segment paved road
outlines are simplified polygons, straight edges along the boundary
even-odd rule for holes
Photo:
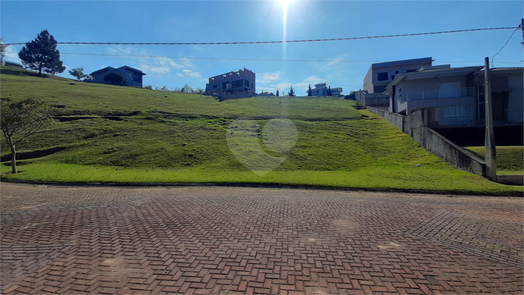
[[[345,294],[374,293],[436,294],[443,293],[523,293],[523,199],[502,197],[442,196],[415,194],[276,189],[210,187],[150,188],[64,187],[19,185],[2,183],[1,188],[1,276],[1,293],[113,293],[274,294]]]

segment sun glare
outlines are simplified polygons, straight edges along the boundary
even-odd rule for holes
[[[291,1],[292,0],[278,0],[278,1],[282,6],[287,7]]]

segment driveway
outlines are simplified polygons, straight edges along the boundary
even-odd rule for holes
[[[396,293],[414,294],[523,292],[523,198],[428,195],[420,194],[250,188],[204,187],[142,188],[37,186],[1,183],[1,293],[103,293],[272,294],[329,294]]]

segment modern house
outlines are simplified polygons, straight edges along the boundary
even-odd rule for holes
[[[416,72],[400,74],[387,86],[385,93],[390,99],[390,106],[389,111],[402,114],[409,114],[417,110],[424,110],[427,126],[434,128],[456,126],[484,126],[484,66],[474,66],[472,67],[450,68],[424,68]],[[523,68],[496,68],[491,70],[492,82],[491,81],[494,120],[495,125],[522,125],[523,121]]]
[[[141,88],[143,84],[143,80],[142,76],[147,75],[140,70],[127,66],[123,66],[118,68],[108,67],[95,71],[90,74],[93,78],[88,82],[107,84],[112,84],[110,80],[107,76],[111,74],[115,74],[120,76],[123,78],[124,84],[122,85],[129,86],[139,87]]]
[[[262,97],[266,96],[275,96],[275,94],[271,92],[267,92],[263,91],[261,92],[257,95]]]
[[[236,72],[233,71],[209,78],[209,81],[206,85],[206,93],[211,94],[227,96],[234,96],[234,98],[256,96],[255,88],[256,90],[256,77],[255,73],[245,68],[244,70],[240,70]]]
[[[327,96],[328,94],[328,87],[326,82],[323,83],[315,84],[315,88],[312,88],[311,91],[311,96]],[[335,88],[331,88],[331,94],[332,96],[336,96],[341,95],[342,91],[343,91],[341,87],[337,87]]]
[[[382,94],[386,90],[386,86],[400,74],[404,73],[415,72],[423,67],[431,67],[433,61],[431,57],[422,58],[403,60],[385,62],[372,64],[369,69],[363,81],[363,87],[362,89],[366,94],[362,103],[366,105],[386,109],[389,105],[389,96]]]

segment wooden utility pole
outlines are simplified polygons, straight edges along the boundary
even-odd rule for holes
[[[490,76],[489,59],[487,56],[485,59],[485,80],[484,84],[485,88],[485,124],[486,128],[485,133],[485,144],[486,152],[485,150],[486,175],[490,180],[495,181],[497,180],[496,167],[496,147],[495,142],[493,122],[492,101],[491,93]]]

